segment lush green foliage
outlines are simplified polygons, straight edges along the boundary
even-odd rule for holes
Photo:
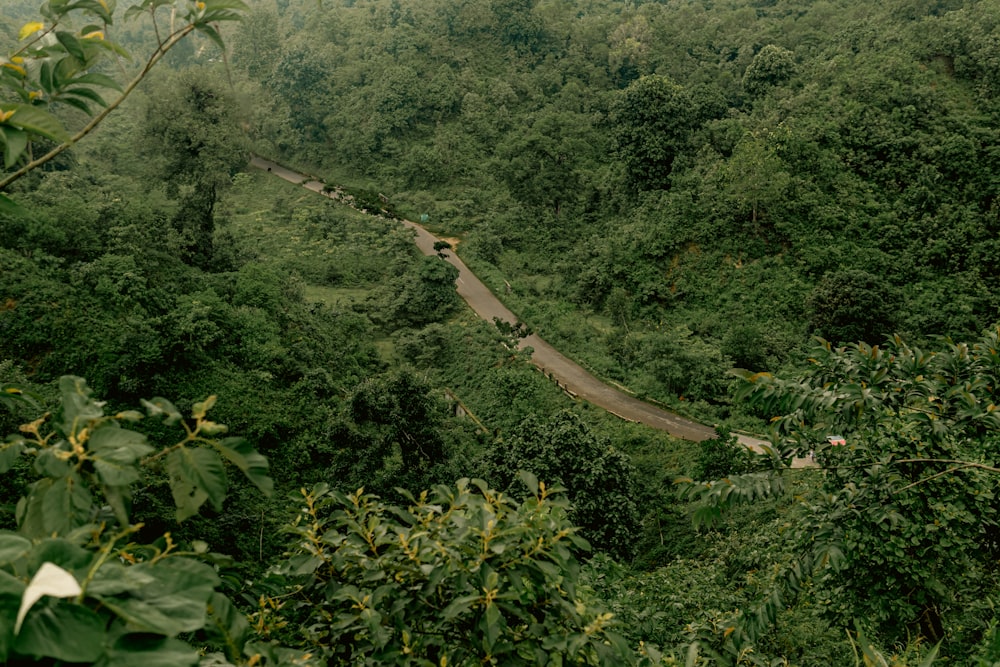
[[[786,583],[779,585],[755,615],[745,615],[738,628],[754,639],[763,624],[773,622],[788,592],[796,592],[812,577],[827,614],[846,626],[854,618],[894,641],[910,635],[945,642],[943,651],[965,661],[971,646],[989,636],[991,611],[979,607],[996,585],[998,552],[996,434],[1000,426],[994,405],[1000,334],[995,328],[972,345],[947,342],[929,351],[907,345],[897,338],[883,349],[862,344],[840,349],[822,341],[812,354],[810,369],[788,381],[768,374],[748,375],[747,395],[769,414],[775,414],[775,439],[781,455],[813,453],[824,470],[818,490],[805,501],[805,511],[792,535],[800,557],[789,566]],[[784,487],[779,477],[760,473],[692,487],[693,493],[714,508],[752,501]],[[826,434],[844,434],[847,445],[830,444]]]
[[[35,8],[10,0],[0,22],[8,43],[1,87],[5,158],[17,189],[3,188],[32,215],[2,214],[0,228],[0,383],[30,389],[39,405],[55,404],[59,375],[86,374],[113,413],[148,395],[172,395],[185,412],[209,393],[220,395],[214,413],[266,453],[285,490],[325,481],[346,493],[362,486],[388,500],[364,499],[383,523],[407,531],[387,506],[406,504],[394,485],[417,489],[474,475],[511,485],[520,466],[567,487],[570,515],[599,548],[636,558],[625,568],[598,556],[581,576],[608,604],[575,587],[587,610],[612,609],[629,646],[655,642],[687,664],[852,664],[919,664],[937,638],[952,663],[996,662],[995,477],[990,340],[968,348],[930,341],[936,333],[966,339],[996,320],[996,35],[1000,17],[993,3],[886,1],[685,2],[434,0],[280,0],[274,3],[178,2],[151,1],[132,3],[135,21],[104,21],[102,2],[49,2],[41,32],[18,41]],[[729,441],[687,446],[597,413],[572,401],[526,362],[514,331],[500,331],[459,308],[450,265],[417,255],[404,228],[255,173],[236,173],[246,158],[245,132],[259,153],[300,165],[369,210],[388,209],[427,219],[533,330],[632,392],[751,429],[783,413],[774,456],[754,461]],[[289,546],[281,533],[286,501],[262,498],[243,478],[234,479],[221,513],[208,501],[179,527],[167,470],[135,488],[130,521],[146,525],[128,539],[146,544],[170,529],[174,544],[204,543],[239,559],[227,582],[257,581],[241,598],[259,630],[299,643],[309,609],[275,596],[257,610],[261,574]],[[759,376],[751,403],[736,402],[729,367],[772,372],[800,356],[813,332],[839,343],[877,342],[899,330],[911,346],[817,350],[813,372]],[[401,627],[439,627],[417,607],[385,611],[385,625],[363,627],[342,603],[313,588],[310,596],[366,638],[357,651],[402,642]],[[0,505],[5,526],[16,528],[15,502],[40,473],[22,456],[6,474]],[[483,605],[455,617],[465,651],[483,651]],[[232,25],[232,68],[220,61],[212,12],[247,18]],[[815,449],[823,470],[765,473],[791,454]],[[38,413],[5,392],[0,421],[12,429]],[[688,504],[675,477],[726,477],[689,490],[710,506]],[[129,79],[147,83],[111,116],[80,114],[118,105]],[[73,151],[50,157],[55,141],[99,127]],[[145,421],[150,443],[169,447],[166,426]],[[406,557],[386,544],[386,571],[405,571]],[[115,48],[141,54],[154,45],[150,59],[116,63]],[[17,125],[35,110],[62,127]],[[877,649],[907,636],[915,638],[893,658]],[[832,431],[848,436],[847,450],[821,446]],[[501,611],[500,634],[520,632],[513,616]],[[738,515],[721,515],[721,507],[752,500]],[[145,77],[160,60],[176,73]],[[441,523],[440,534],[458,546],[454,526]],[[197,633],[184,641],[219,645]],[[256,646],[271,661],[280,649]],[[42,153],[46,168],[27,167]]]
[[[546,421],[531,416],[520,424],[509,436],[497,441],[486,453],[484,459],[484,476],[497,488],[518,496],[519,471],[529,471],[538,478],[566,488],[571,505],[570,518],[581,530],[581,535],[596,548],[627,560],[633,555],[639,515],[634,498],[636,491],[635,470],[625,455],[613,448],[608,440],[597,437],[578,416],[563,411]]]
[[[155,48],[133,79],[125,87],[100,69],[101,62],[108,57],[129,56],[126,50],[106,37],[114,21],[116,0],[50,0],[41,6],[42,21],[32,21],[19,28],[18,40],[25,43],[8,53],[0,69],[0,141],[3,145],[5,172],[24,160],[23,166],[0,179],[0,192],[19,178],[50,161],[89,133],[131,93],[163,56],[193,32],[200,32],[224,48],[218,29],[219,22],[238,19],[247,6],[240,0],[208,0],[204,2],[174,2],[170,0],[143,0],[125,11],[125,19],[148,13],[155,24],[160,9],[167,8],[171,13],[169,30],[162,35],[157,31]],[[59,104],[75,107],[91,117],[93,103],[104,108],[72,135],[50,108]],[[38,138],[53,142],[56,146],[37,159],[29,145]],[[70,28],[72,15],[82,15],[88,23],[77,29]],[[109,104],[98,90],[118,90],[118,97]],[[9,198],[0,193],[0,204],[9,210],[16,210]]]
[[[694,116],[693,101],[684,89],[669,78],[652,75],[636,80],[617,97],[610,110],[611,120],[615,129],[615,151],[625,168],[632,183],[640,190],[656,189],[668,186],[671,169],[678,153],[683,149],[693,124]]]
[[[195,405],[190,420],[185,420],[170,402],[158,397],[143,403],[149,418],[180,427],[182,437],[173,445],[158,447],[133,426],[144,418],[143,412],[125,411],[108,415],[81,378],[66,376],[60,382],[62,398],[59,411],[23,426],[20,434],[8,437],[0,449],[0,473],[8,473],[20,456],[31,456],[34,478],[17,507],[17,530],[0,532],[0,660],[12,663],[31,660],[97,664],[150,664],[197,665],[203,653],[191,640],[215,647],[214,664],[242,664],[258,652],[250,644],[248,623],[221,591],[221,580],[213,564],[225,561],[219,554],[210,554],[205,543],[178,544],[168,533],[149,545],[135,540],[143,525],[129,522],[132,491],[140,484],[151,484],[150,472],[159,469],[173,493],[178,521],[192,517],[206,500],[220,510],[228,488],[225,460],[243,473],[266,494],[273,488],[266,460],[240,438],[219,438],[227,427],[206,418],[215,397]]]
[[[531,475],[522,475],[530,493],[521,504],[477,481],[461,480],[454,486],[442,486],[408,499],[407,507],[389,507],[361,489],[351,495],[332,491],[324,484],[303,493],[304,506],[290,530],[297,540],[289,558],[275,569],[289,595],[276,616],[295,624],[308,644],[333,664],[468,665],[636,664],[640,659],[613,630],[613,615],[601,610],[578,584],[580,566],[575,555],[587,547],[566,518],[566,503]]]
[[[732,365],[764,371],[795,360],[814,332],[844,343],[863,337],[869,344],[896,330],[915,340],[937,334],[972,336],[995,319],[995,184],[988,179],[998,138],[988,43],[1000,17],[990,3],[882,3],[872,9],[847,0],[753,4],[745,2],[641,3],[594,0],[582,8],[556,1],[505,8],[484,0],[455,7],[446,1],[286,3],[276,11],[262,8],[239,30],[262,51],[236,63],[278,99],[259,140],[301,164],[318,165],[384,193],[394,202],[469,240],[457,248],[512,285],[508,301],[533,328],[608,378],[662,401],[712,414],[713,421],[732,415],[723,372]],[[686,350],[705,362],[650,374],[657,358]]]

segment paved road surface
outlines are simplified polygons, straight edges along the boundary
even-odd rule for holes
[[[715,437],[714,429],[682,417],[639,400],[602,382],[556,350],[537,335],[531,335],[521,340],[520,346],[533,348],[532,362],[561,386],[571,393],[626,420],[638,422],[687,440],[699,441]],[[464,264],[454,253],[447,253],[446,260],[458,269],[457,292],[480,317],[491,322],[495,316],[514,325],[518,319],[500,301]],[[324,183],[259,157],[253,157],[251,165],[323,195]],[[415,231],[415,243],[425,255],[436,255],[433,244],[439,240],[418,224],[405,220],[401,223]],[[743,444],[758,450],[765,441],[742,435],[738,437]]]

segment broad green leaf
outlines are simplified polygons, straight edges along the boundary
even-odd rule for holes
[[[225,51],[225,43],[221,36],[212,24],[207,22],[199,22],[197,29],[217,45],[221,50]],[[210,20],[221,20],[219,19],[207,19]]]
[[[144,434],[119,427],[113,424],[104,424],[93,432],[88,441],[89,448],[93,453],[123,461],[136,461],[154,450]]]
[[[119,595],[149,585],[155,581],[155,577],[149,572],[147,567],[127,566],[115,561],[108,561],[101,566],[88,585],[86,591],[87,595]]]
[[[30,556],[28,570],[33,571],[38,569],[45,563],[52,563],[66,570],[76,572],[89,569],[95,557],[94,553],[65,538],[49,538],[43,540],[35,546]]]
[[[26,132],[17,128],[0,126],[0,140],[4,145],[4,161],[5,169],[9,169],[21,156],[25,152],[28,142],[28,137]]]
[[[197,28],[214,40],[221,48],[225,48],[217,31],[208,24],[216,22],[242,19],[244,12],[248,10],[246,4],[238,0],[206,0],[204,9],[197,21]],[[205,29],[210,28],[211,32]]]
[[[99,16],[101,20],[107,23],[112,23],[113,14],[117,5],[117,0],[50,0],[45,4],[49,5],[47,13],[54,14],[61,17],[73,11],[85,10]]]
[[[204,448],[180,447],[167,455],[165,464],[173,497],[177,508],[177,520],[181,521],[195,514],[206,499],[211,501],[215,509],[220,510],[225,497],[228,484],[224,467],[222,461],[216,452]]]
[[[94,466],[103,484],[115,487],[126,487],[140,479],[140,471],[133,461],[125,462],[105,457],[96,457],[94,460]]]
[[[253,483],[264,493],[269,496],[273,491],[274,481],[268,474],[268,460],[260,454],[246,441],[240,438],[228,438],[213,443],[222,455],[244,473],[249,480]]]
[[[123,16],[123,21],[128,21],[133,19],[137,16],[145,14],[147,12],[146,8],[141,5],[134,5],[128,8],[127,8]]]
[[[55,86],[53,78],[53,66],[51,60],[46,60],[42,62],[39,72],[39,84],[44,91],[50,95],[55,92]]]
[[[173,424],[182,419],[182,415],[172,403],[166,399],[160,397],[156,397],[150,400],[141,399],[141,404],[145,407],[149,416],[153,417],[158,416],[162,416],[166,424]]]
[[[56,64],[53,71],[53,85],[57,92],[71,84],[73,80],[85,66],[73,56],[66,56],[59,60]]]
[[[23,513],[19,516],[21,533],[29,537],[42,537],[67,533],[73,529],[86,523],[92,507],[92,498],[76,472],[61,478],[48,478],[40,480],[30,487],[26,502],[23,504]]]
[[[84,379],[73,376],[64,376],[60,379],[59,386],[62,398],[62,433],[68,437],[75,434],[91,422],[103,416],[103,403],[95,401],[91,397],[92,392]]]
[[[126,634],[116,640],[95,667],[193,667],[199,663],[199,653],[187,644],[177,639],[157,637],[146,634]]]
[[[74,576],[62,568],[50,562],[44,562],[32,578],[23,594],[22,599],[15,623],[15,635],[19,632],[25,617],[34,604],[43,597],[48,596],[60,598],[75,597],[82,592],[79,583]]]
[[[131,631],[146,632],[172,637],[184,632],[189,632],[201,629],[204,625],[206,605],[186,597],[170,596],[153,600],[96,596],[104,606],[124,621]]]
[[[36,610],[28,615],[15,640],[14,651],[19,654],[38,658],[47,657],[74,663],[96,661],[103,651],[105,621],[97,614],[84,606],[63,602],[50,607]]]
[[[17,435],[8,437],[7,441],[0,443],[0,474],[5,473],[13,466],[24,449],[25,445],[25,439]]]
[[[69,140],[70,136],[61,123],[54,115],[39,108],[24,104],[0,104],[0,109],[6,117],[6,124],[11,125],[31,133],[37,134],[61,143]]]
[[[65,12],[83,9],[94,13],[107,23],[111,24],[113,21],[113,12],[116,5],[115,0],[77,0],[67,5]]]
[[[109,76],[100,73],[92,72],[75,78],[72,83],[77,84],[95,85],[113,89],[119,91],[123,90],[120,84]]]
[[[219,592],[214,592],[211,597],[208,608],[208,622],[205,627],[210,636],[215,637],[218,643],[223,647],[228,658],[237,663],[242,656],[244,646],[250,635],[250,626],[243,613],[236,609],[228,598]]]
[[[0,214],[8,215],[12,217],[20,218],[24,218],[28,217],[28,211],[11,199],[2,193],[0,193]]]
[[[241,0],[205,0],[205,12],[212,12],[224,9],[231,9],[243,12],[248,11],[248,6]]]
[[[527,488],[531,494],[537,496],[539,491],[538,479],[534,474],[529,471],[524,470],[520,470],[516,473],[518,477]]]
[[[152,566],[144,565],[133,566],[152,576],[152,581],[140,588],[130,590],[131,597],[124,599],[105,596],[97,596],[102,603],[126,621],[131,629],[158,633],[170,636],[201,629],[205,624],[208,602],[220,580],[209,565],[185,558],[168,558]]]
[[[68,53],[78,60],[80,64],[86,62],[86,55],[82,45],[77,37],[71,33],[64,31],[56,31],[55,35],[60,44],[65,48]]]
[[[0,596],[11,596],[17,599],[12,606],[8,608],[11,612],[11,625],[12,627],[15,616],[13,612],[19,607],[26,585],[22,580],[1,569],[0,570]],[[4,608],[1,604],[0,608]]]
[[[450,620],[464,613],[468,612],[479,599],[479,595],[469,595],[457,598],[451,601],[441,613],[442,620]]]
[[[80,87],[68,89],[63,92],[64,95],[73,95],[93,101],[103,107],[107,107],[107,102],[96,92],[88,88]]]
[[[182,522],[188,518],[197,514],[201,506],[208,498],[208,494],[194,484],[185,480],[171,476],[170,481],[171,490],[176,508],[175,516],[178,522]]]
[[[17,534],[6,532],[0,532],[0,565],[12,563],[21,559],[32,549],[32,543],[27,539]]]
[[[66,453],[68,447],[65,440],[60,440],[52,446],[44,450],[37,455],[33,467],[39,473],[47,477],[54,478],[60,478],[68,474],[71,470],[71,466],[68,460],[61,457]]]
[[[497,640],[501,632],[506,624],[496,604],[488,604],[478,626],[482,639],[482,644],[483,648],[486,653],[492,653]]]
[[[131,488],[128,486],[121,486],[105,485],[103,489],[105,499],[112,509],[116,518],[121,524],[126,525],[129,523],[129,512],[131,497]]]
[[[141,457],[153,451],[153,447],[147,444],[145,436],[139,433],[118,427],[113,424],[105,424],[95,430],[88,441],[89,448],[94,458],[94,465],[104,484],[111,486],[126,486],[139,479],[140,473],[137,463]]]

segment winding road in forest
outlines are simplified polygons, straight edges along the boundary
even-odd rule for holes
[[[533,348],[532,363],[571,395],[587,401],[625,420],[640,423],[686,440],[697,441],[713,438],[716,434],[713,428],[687,419],[642,401],[606,384],[563,355],[537,335],[533,334],[520,340],[519,347]],[[459,273],[456,283],[458,293],[479,316],[491,323],[495,317],[515,325],[519,320],[472,272],[452,251],[444,259],[457,268]],[[254,156],[250,165],[324,196],[335,198],[333,194],[324,190],[325,184],[308,176],[288,169],[268,160]],[[414,231],[416,245],[426,255],[437,255],[434,244],[440,240],[418,224],[407,220],[401,220],[402,224]],[[766,441],[739,434],[740,442],[758,451]]]

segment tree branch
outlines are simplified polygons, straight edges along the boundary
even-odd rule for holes
[[[901,488],[892,491],[893,495],[897,494],[923,483],[928,482],[936,478],[955,472],[972,467],[980,467],[972,463],[953,467],[935,474],[923,479],[918,480]]]
[[[196,26],[192,23],[171,34],[165,43],[161,44],[153,53],[138,75],[131,81],[118,98],[90,120],[85,126],[67,141],[57,146],[43,156],[29,162],[16,171],[0,181],[0,192],[4,191],[9,185],[31,171],[43,165],[56,157],[93,131],[97,126],[101,122],[124,101],[168,51],[194,30]]]

